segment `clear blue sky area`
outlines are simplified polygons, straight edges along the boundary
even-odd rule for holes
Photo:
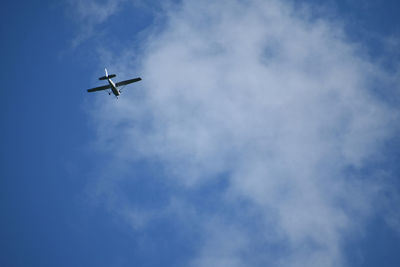
[[[123,8],[106,20],[93,26],[95,33],[76,46],[72,45],[74,39],[79,35],[81,24],[71,13],[71,6],[63,1],[4,1],[0,12],[1,56],[0,74],[2,83],[0,103],[0,266],[20,267],[25,266],[184,266],[202,250],[197,241],[204,238],[201,233],[176,223],[173,217],[156,218],[139,230],[134,230],[115,212],[110,210],[102,200],[94,200],[89,188],[97,182],[99,165],[112,167],[107,152],[94,148],[97,128],[92,120],[89,108],[96,106],[90,101],[99,101],[99,95],[87,94],[86,89],[102,84],[96,78],[103,75],[102,63],[116,64],[100,58],[95,50],[101,42],[105,48],[114,51],[128,49],[126,45],[138,44],[133,50],[139,55],[146,46],[139,38],[149,38],[146,30],[163,20],[162,10],[156,2],[145,1],[146,5],[142,6],[120,3]],[[320,1],[296,1],[296,5],[306,3],[315,7],[319,17],[329,11],[331,18],[342,22],[349,39],[366,47],[366,54],[392,69],[398,69],[400,57],[400,3],[396,1],[331,1],[323,11],[317,8]],[[364,225],[364,231],[344,238],[340,246],[347,266],[356,267],[382,266],[389,267],[400,267],[400,232],[387,225],[383,219],[374,217]],[[123,186],[142,207],[162,206],[176,189],[190,203],[202,205],[201,209],[218,213],[218,209],[211,203],[223,201],[218,191],[227,187],[227,180],[223,179],[199,189],[193,189],[194,195],[171,187],[159,177],[166,175],[143,158],[131,164],[130,169],[146,178]],[[391,156],[376,164],[384,168],[393,180],[393,195],[400,193],[399,170],[398,166],[400,141],[390,138],[384,152]],[[389,52],[383,47],[383,38],[388,36],[397,38],[396,50]],[[116,101],[113,97],[104,94],[102,102]],[[235,208],[228,206],[224,212],[236,214]],[[257,262],[249,261],[247,266],[263,266]],[[384,98],[396,102],[395,97],[383,94]],[[263,244],[254,249],[263,254]],[[258,227],[254,221],[249,223],[249,227]]]

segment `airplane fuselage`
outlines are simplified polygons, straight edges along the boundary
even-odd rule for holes
[[[116,87],[115,83],[110,79],[108,79],[108,82],[111,88],[113,94],[117,97],[121,94],[120,93],[118,89]]]

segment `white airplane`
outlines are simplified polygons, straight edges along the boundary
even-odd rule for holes
[[[109,84],[104,86],[97,87],[90,89],[86,90],[89,92],[101,91],[104,90],[111,89],[111,91],[109,94],[110,96],[112,92],[117,98],[121,94],[121,90],[119,90],[116,88],[132,83],[140,81],[141,79],[140,77],[115,83],[110,79],[116,77],[116,74],[112,74],[108,75],[107,69],[105,69],[105,76],[99,78],[99,80],[107,80]]]

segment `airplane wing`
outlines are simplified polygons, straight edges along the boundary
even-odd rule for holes
[[[92,92],[104,90],[111,88],[111,87],[110,85],[107,85],[103,86],[97,87],[90,89],[86,90],[89,92]]]
[[[132,79],[119,82],[116,83],[116,87],[125,85],[136,82],[140,81],[142,79],[139,77],[137,78]]]

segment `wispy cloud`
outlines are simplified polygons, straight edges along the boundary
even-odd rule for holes
[[[122,3],[126,2],[126,0],[103,0],[105,1],[97,0],[69,0],[66,2],[68,6],[67,10],[69,15],[72,19],[78,26],[78,32],[76,36],[72,42],[72,46],[75,47],[79,45],[84,41],[90,38],[95,34],[97,26],[102,24],[107,21],[108,18],[113,15],[117,12]]]
[[[99,100],[94,117],[98,130],[98,144],[112,153],[116,162],[132,164],[140,160],[160,167],[161,171],[153,175],[161,181],[167,180],[170,185],[165,193],[169,201],[147,211],[146,220],[150,220],[154,209],[164,210],[163,217],[184,213],[194,220],[177,215],[178,222],[198,225],[196,229],[204,234],[203,245],[191,262],[192,266],[261,266],[268,263],[278,266],[341,266],[345,264],[341,245],[346,234],[360,228],[380,206],[379,192],[385,191],[390,182],[381,178],[379,170],[365,167],[381,157],[382,143],[397,131],[398,112],[375,94],[377,90],[392,90],[396,88],[380,88],[391,74],[362,56],[360,45],[349,42],[337,23],[320,19],[313,19],[304,12],[300,15],[285,1],[186,1],[167,10],[167,27],[159,34],[148,38],[138,71],[143,78],[141,90],[132,90],[117,102]],[[193,195],[217,199],[212,208],[205,208],[202,201],[193,199]],[[221,185],[207,195],[201,190],[211,185]],[[133,64],[124,54],[119,67]],[[124,203],[129,203],[129,191],[125,197]],[[120,209],[121,202],[113,208]]]

